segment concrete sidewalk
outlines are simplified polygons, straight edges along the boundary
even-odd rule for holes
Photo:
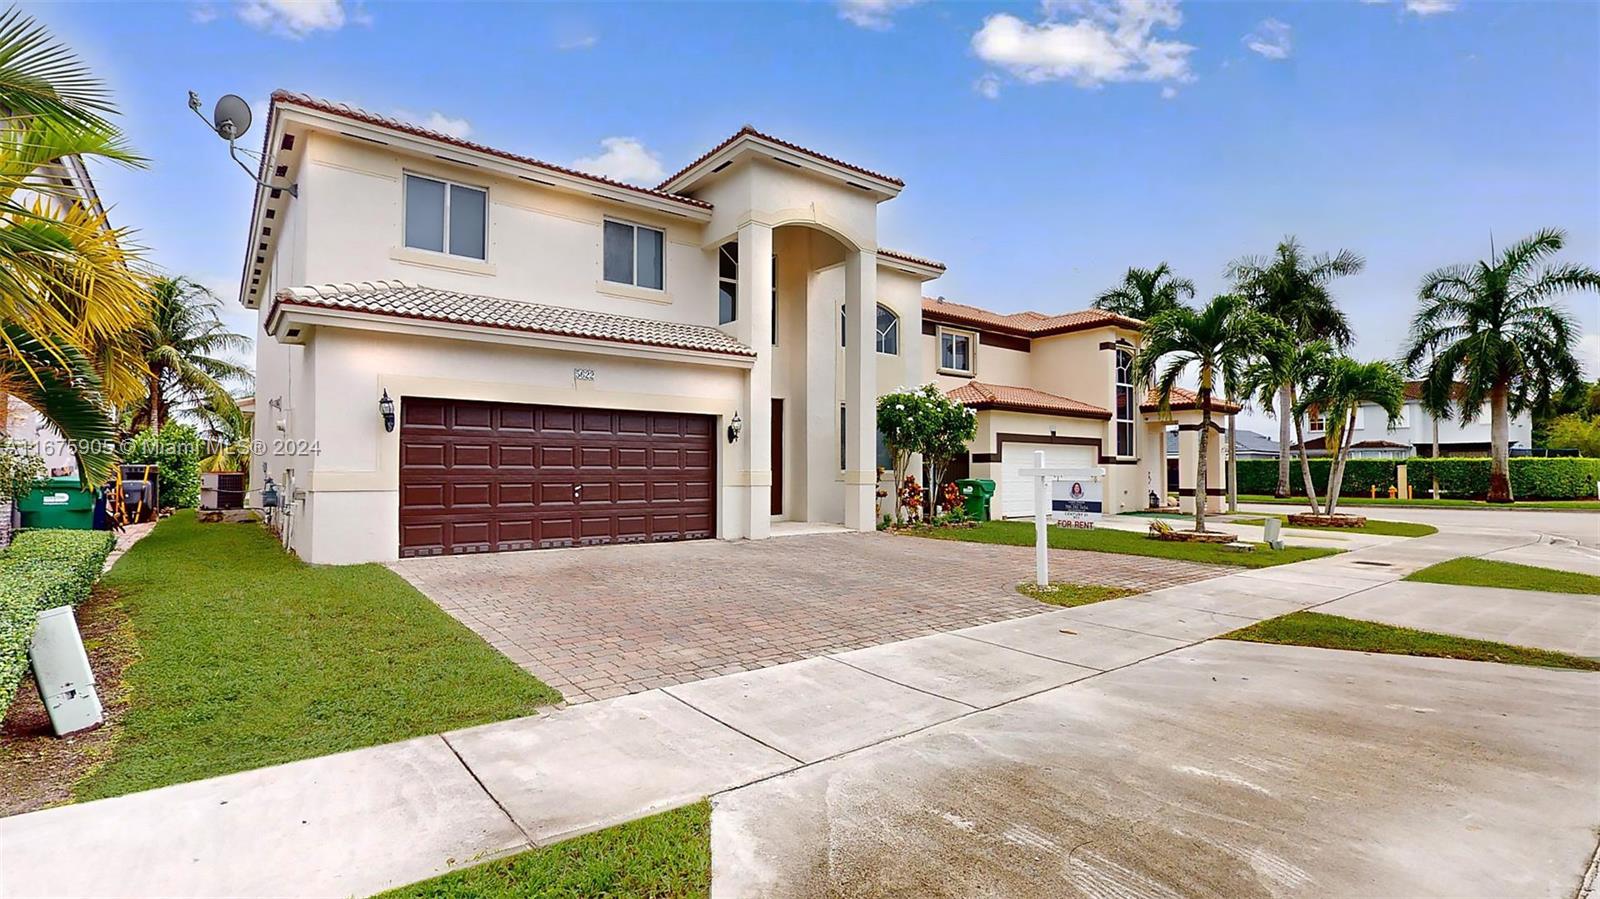
[[[1381,585],[1370,590],[1341,598],[1318,608],[1319,612],[1441,633],[1563,652],[1580,656],[1600,657],[1600,596],[1399,581]]]
[[[852,752],[1021,699],[1062,689],[1288,611],[1374,589],[1452,550],[1427,538],[1279,568],[1242,572],[1195,584],[560,709],[549,714],[0,820],[0,896],[344,896],[374,892],[539,844],[546,844]],[[1484,552],[1512,544],[1474,537]]]

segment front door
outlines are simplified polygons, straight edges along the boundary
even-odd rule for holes
[[[783,480],[784,432],[783,399],[774,398],[771,402],[771,466],[772,478],[770,506],[772,515],[783,515]]]

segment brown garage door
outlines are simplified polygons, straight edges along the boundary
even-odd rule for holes
[[[713,422],[710,416],[618,411],[405,397],[401,403],[400,464],[400,555],[405,556],[471,553],[615,543],[693,539],[713,536],[715,515]]]

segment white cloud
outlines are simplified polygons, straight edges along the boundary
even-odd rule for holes
[[[1178,91],[1176,87],[1169,85],[1162,87],[1160,96],[1164,99],[1170,100],[1176,98],[1178,95]]]
[[[293,39],[300,39],[315,31],[337,31],[350,20],[341,0],[246,0],[237,6],[237,16],[251,27]],[[359,11],[355,19],[360,24],[370,24],[370,19],[363,11]]]
[[[653,184],[664,178],[666,173],[658,156],[646,148],[638,139],[631,137],[607,137],[600,142],[603,152],[596,156],[577,159],[572,164],[575,169],[624,182]]]
[[[1005,12],[990,16],[971,40],[973,50],[981,60],[1000,67],[1027,84],[1068,79],[1082,87],[1097,87],[1107,82],[1185,82],[1193,80],[1188,57],[1195,47],[1178,41],[1158,39],[1152,35],[1156,28],[1175,29],[1183,21],[1177,0],[1082,0],[1045,5],[1045,20],[1031,24]],[[1070,22],[1056,21],[1055,16],[1064,12],[1078,16]]]
[[[218,18],[219,14],[214,4],[205,0],[191,4],[189,10],[189,17],[192,22],[203,25],[208,24]]]
[[[914,5],[921,0],[837,0],[838,16],[860,27],[876,30],[886,30],[892,27],[894,15],[903,9]]]
[[[1458,6],[1457,0],[1405,0],[1405,10],[1410,13],[1422,17],[1445,13],[1454,11]]]
[[[1001,90],[1001,79],[995,73],[984,73],[974,84],[974,90],[986,99],[994,100],[999,98]]]
[[[400,108],[394,112],[395,118],[459,139],[465,139],[472,133],[472,127],[469,121],[463,118],[450,117],[436,110],[424,115]]]
[[[1577,343],[1576,356],[1588,377],[1593,378],[1600,378],[1600,333],[1589,333],[1581,336]]]
[[[1251,50],[1268,59],[1281,60],[1289,56],[1292,49],[1292,27],[1279,20],[1269,18],[1258,24],[1256,28],[1242,39],[1245,45]]]
[[[562,38],[557,43],[557,49],[561,51],[575,51],[593,49],[599,42],[599,37],[591,32]]]

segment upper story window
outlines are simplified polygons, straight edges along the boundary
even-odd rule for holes
[[[894,312],[882,304],[878,304],[876,308],[876,352],[891,355],[898,355],[900,338],[899,329],[899,318]]]
[[[404,177],[404,243],[406,247],[482,260],[486,256],[487,190],[407,173]]]
[[[1116,380],[1115,391],[1116,455],[1129,458],[1135,454],[1134,439],[1135,434],[1134,415],[1135,394],[1132,371],[1133,357],[1131,353],[1125,350],[1118,350],[1116,354]]]
[[[727,324],[737,319],[737,305],[738,245],[736,241],[730,241],[719,248],[719,267],[718,276],[719,298],[719,324]]]
[[[660,291],[664,285],[663,266],[664,232],[658,229],[607,219],[604,223],[603,276],[605,281]]]
[[[1307,412],[1307,430],[1311,432],[1322,432],[1326,430],[1326,421],[1320,409],[1314,409]]]
[[[939,334],[940,346],[940,370],[968,374],[973,373],[972,346],[972,335],[968,333],[941,330]]]

